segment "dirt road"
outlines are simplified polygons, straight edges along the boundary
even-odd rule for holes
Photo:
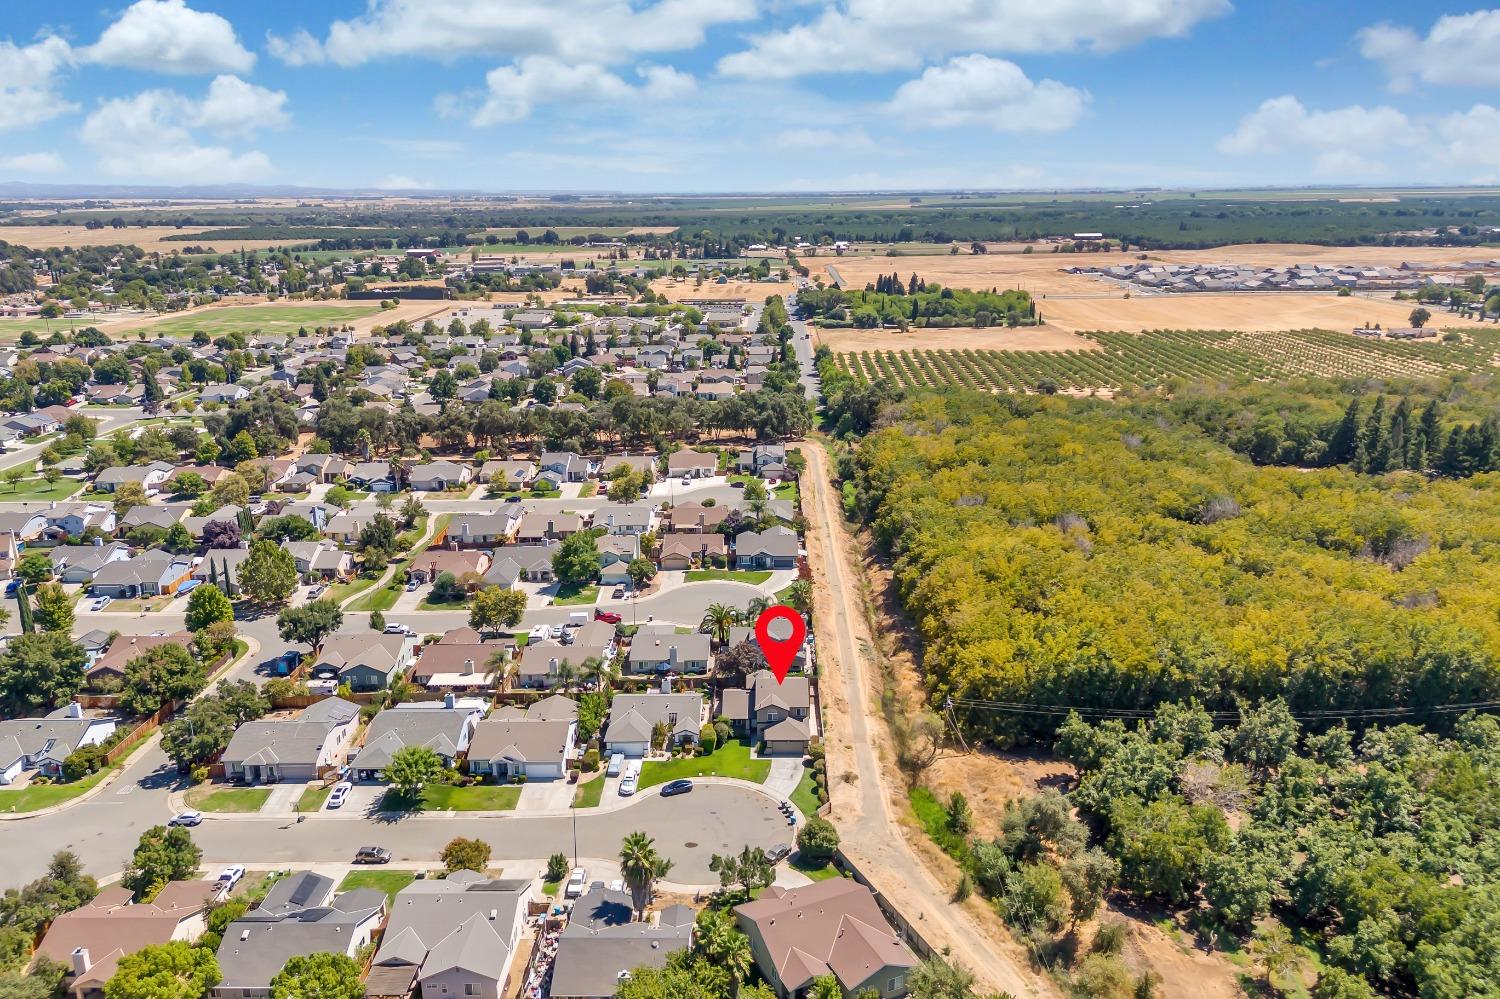
[[[821,668],[832,817],[840,832],[843,847],[886,898],[891,899],[935,949],[950,948],[950,959],[974,971],[981,991],[1006,991],[1017,997],[1051,997],[1057,994],[1046,979],[1032,972],[1019,946],[1005,938],[996,918],[976,897],[963,907],[950,902],[954,884],[943,884],[921,860],[901,819],[905,792],[894,770],[880,706],[881,674],[870,658],[874,646],[863,611],[859,571],[831,484],[830,458],[819,443],[809,440],[800,445],[809,465],[802,479],[809,528],[807,542],[814,578],[815,628]],[[981,927],[976,917],[991,923]]]

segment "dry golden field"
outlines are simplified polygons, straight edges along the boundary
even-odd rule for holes
[[[904,334],[889,330],[841,329],[813,330],[815,343],[828,346],[835,354],[882,350],[953,349],[1036,351],[1097,350],[1100,346],[1096,342],[1050,325],[1012,329],[1003,327],[935,329],[913,329]]]
[[[195,233],[193,229],[181,229],[171,226],[89,229],[83,226],[0,226],[0,240],[37,249],[125,244],[138,246],[147,251],[167,253],[184,250],[189,246],[204,246],[216,252],[227,252],[240,249],[255,250],[288,245],[291,241],[284,239],[267,240],[261,239],[215,238],[210,231],[189,241],[168,240],[164,237]]]

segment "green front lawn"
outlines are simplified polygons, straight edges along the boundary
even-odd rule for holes
[[[730,777],[760,783],[766,781],[771,768],[771,761],[763,759],[751,759],[751,747],[736,740],[730,740],[710,755],[686,757],[664,762],[647,762],[643,764],[638,785],[642,789],[680,778],[711,776]]]
[[[297,812],[313,812],[320,811],[331,792],[332,788],[328,786],[308,787],[300,796],[296,806]]]
[[[251,813],[259,811],[271,794],[271,788],[216,788],[212,785],[204,784],[187,791],[185,799],[189,807],[206,812],[231,813]]]
[[[686,582],[725,580],[742,582],[754,585],[760,585],[773,576],[770,571],[700,569],[685,571]]]
[[[400,891],[416,880],[416,872],[407,870],[386,870],[357,871],[347,874],[337,888],[340,893],[359,888],[371,888],[384,892],[389,900],[393,900]]]
[[[0,810],[9,813],[23,813],[36,811],[65,803],[83,794],[99,784],[113,768],[105,768],[85,778],[72,782],[29,786],[14,790],[0,790]]]
[[[170,601],[170,597],[154,597],[143,599],[126,598],[114,599],[103,609],[102,613],[142,613],[159,611],[165,608]],[[89,607],[92,607],[93,598],[89,598]]]
[[[7,482],[0,486],[0,501],[54,501],[67,499],[79,491],[82,485],[79,481],[65,477],[52,484],[39,477],[21,479],[13,486]]]
[[[399,574],[393,583],[376,589],[354,601],[348,608],[352,611],[386,611],[391,609],[398,598],[404,590],[404,585],[399,582],[400,578]]]
[[[373,573],[369,574],[361,573],[349,582],[331,583],[319,599],[341,604],[345,600],[368,589],[379,579],[381,573]]]
[[[796,788],[790,797],[791,803],[801,811],[805,817],[812,817],[820,806],[816,790],[816,784],[813,769],[804,765],[801,778]]]
[[[799,498],[799,488],[797,482],[793,481],[783,481],[771,491],[774,499],[781,500],[790,500],[795,504]]]
[[[815,882],[826,880],[841,876],[837,868],[829,861],[818,863],[802,859],[800,853],[794,853],[788,863],[789,867],[808,877]]]
[[[577,786],[572,804],[572,808],[590,808],[598,806],[602,797],[602,792],[606,781],[602,775],[598,775],[594,779],[581,783]]]
[[[401,796],[394,790],[388,791],[382,800],[380,807],[385,810],[402,811],[490,811],[514,810],[522,789],[517,785],[480,785],[469,787],[456,787],[448,785],[432,785],[423,789],[420,799],[414,802]]]
[[[560,586],[554,599],[554,605],[560,606],[581,605],[590,605],[596,602],[599,591],[599,586],[595,584],[586,584],[582,586]]]
[[[465,609],[468,603],[467,599],[455,601],[435,601],[430,596],[422,598],[416,609],[424,611],[452,611]]]

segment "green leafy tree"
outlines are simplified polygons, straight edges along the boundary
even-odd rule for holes
[[[164,547],[173,552],[185,552],[194,547],[194,542],[185,525],[179,522],[171,525],[162,537],[162,543]]]
[[[11,640],[0,655],[0,709],[7,717],[17,717],[51,709],[70,701],[83,686],[87,655],[84,649],[63,633],[22,634]]]
[[[498,586],[488,586],[481,589],[475,594],[469,617],[470,626],[482,633],[496,633],[519,626],[527,605],[527,596],[524,591],[505,589]]]
[[[0,898],[0,926],[20,930],[24,938],[25,950],[29,954],[32,939],[58,916],[75,909],[92,900],[98,892],[97,881],[83,870],[81,862],[73,852],[64,850],[54,854],[44,875],[18,889],[7,889]]]
[[[283,641],[305,643],[315,649],[319,648],[328,635],[338,631],[343,622],[343,611],[333,600],[318,600],[304,605],[285,609],[277,616],[278,632]]]
[[[294,560],[290,552],[270,541],[258,540],[251,544],[248,554],[237,570],[237,585],[248,599],[263,607],[286,603],[296,588],[297,576]]]
[[[189,631],[197,632],[217,622],[232,622],[234,616],[233,607],[227,596],[214,584],[200,584],[190,595],[185,616],[185,624]]]
[[[53,578],[52,562],[46,553],[38,551],[32,551],[25,554],[16,565],[15,574],[20,578],[34,587]]]
[[[239,722],[217,699],[205,698],[190,704],[181,716],[166,723],[162,728],[161,747],[168,758],[180,768],[186,768],[211,759],[227,747]]]
[[[804,857],[815,863],[828,861],[833,857],[839,846],[839,838],[837,830],[827,819],[814,815],[798,831],[796,839],[798,849]]]
[[[144,715],[153,713],[165,704],[188,700],[201,692],[207,681],[204,666],[184,647],[177,644],[161,644],[153,647],[125,663],[125,678],[121,705],[134,713]]]
[[[942,957],[934,956],[923,961],[910,971],[907,982],[910,995],[915,999],[976,999],[974,974],[959,964],[946,962]]]
[[[739,854],[712,855],[709,869],[719,875],[721,884],[724,888],[737,887],[748,900],[756,889],[768,886],[774,880],[775,874],[774,868],[762,848],[746,845]]]
[[[214,952],[182,941],[150,945],[120,958],[115,973],[105,984],[104,999],[200,999],[222,981],[222,975]]]
[[[34,618],[36,623],[44,632],[66,634],[72,631],[75,618],[72,598],[59,583],[42,583],[36,589]]]
[[[187,828],[157,825],[150,828],[141,835],[121,882],[138,900],[150,902],[165,884],[172,881],[191,879],[202,859],[202,851],[193,841]]]
[[[122,518],[134,507],[148,504],[148,498],[143,485],[137,482],[124,482],[117,486],[114,492],[113,509],[117,516]]]
[[[642,589],[652,580],[658,571],[655,565],[649,558],[639,557],[630,561],[627,566],[627,572],[636,591]]]
[[[588,531],[580,531],[561,541],[552,558],[553,573],[563,585],[576,586],[591,582],[599,573],[599,553],[594,535]]]
[[[365,989],[360,966],[346,954],[326,953],[292,956],[270,982],[272,999],[364,999]]]
[[[445,867],[450,873],[461,870],[467,870],[483,873],[489,865],[491,854],[491,845],[483,839],[456,837],[446,845],[440,855]]]
[[[393,755],[384,772],[385,779],[400,796],[409,800],[417,800],[426,786],[440,779],[445,769],[443,762],[436,752],[427,747],[414,745],[402,748]]]

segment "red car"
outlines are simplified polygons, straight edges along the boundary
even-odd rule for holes
[[[622,620],[621,614],[597,609],[594,613],[594,619],[605,623],[614,624],[620,624]]]

